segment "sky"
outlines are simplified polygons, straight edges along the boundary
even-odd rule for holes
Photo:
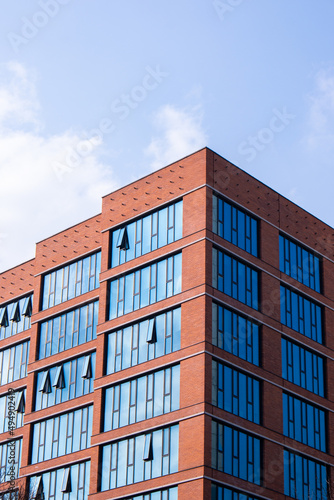
[[[0,272],[33,258],[37,242],[100,212],[102,196],[155,170],[207,146],[333,227],[334,219],[333,189],[334,179],[334,2],[330,0],[160,0],[17,0],[0,1]]]

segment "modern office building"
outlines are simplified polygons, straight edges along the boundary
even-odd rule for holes
[[[30,492],[30,498],[61,499],[195,500],[324,499],[333,495],[334,435],[334,308],[334,278],[333,229],[210,150],[206,148],[102,198],[102,213],[37,244],[35,258],[0,275],[0,500],[16,498],[11,492],[25,486]]]

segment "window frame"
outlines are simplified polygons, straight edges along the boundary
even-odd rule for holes
[[[181,349],[181,305],[158,312],[153,316],[146,317],[138,321],[125,324],[109,332],[106,338],[106,345],[107,357],[105,361],[104,375],[109,375],[154,359],[156,359]],[[147,343],[147,335],[149,323],[153,318],[155,320],[156,328],[157,342],[151,344]]]
[[[242,259],[237,256],[214,244],[212,247],[212,287],[224,294],[242,303],[255,310],[260,312],[261,296],[261,270],[259,270],[251,263]],[[238,281],[240,277],[244,277],[242,281]]]
[[[319,294],[323,294],[323,260],[321,255],[317,254],[314,250],[309,248],[299,241],[290,236],[280,232],[279,235],[279,270],[283,273]],[[296,260],[296,264],[293,264],[291,254],[293,244],[296,248]],[[306,253],[309,269],[306,269],[304,265],[305,261],[304,253]],[[311,286],[311,281],[314,281],[314,286]],[[293,265],[296,272],[292,272]],[[313,267],[313,277],[311,272]],[[311,259],[313,260],[311,265]],[[316,274],[318,271],[318,277]]]
[[[117,318],[144,308],[148,306],[182,293],[182,251],[178,251],[123,274],[108,281],[108,293],[109,301],[107,313],[107,321]]]
[[[228,364],[218,358],[212,358],[212,404],[216,407],[261,426],[261,408],[262,384],[260,380],[246,372]]]
[[[296,342],[289,338],[282,336],[281,341],[282,378],[292,383],[297,386],[309,391],[321,397],[326,398],[327,389],[326,386],[326,358],[318,353]],[[312,371],[306,370],[306,366],[312,366]],[[296,364],[296,368],[294,368],[294,361]],[[298,372],[297,371],[298,366],[300,368]]]
[[[216,191],[212,191],[212,232],[227,241],[248,253],[254,257],[260,258],[260,236],[261,232],[260,228],[261,220],[252,213],[243,207],[237,205],[234,201],[230,200],[220,193]],[[225,209],[225,205],[227,205],[230,212],[230,230],[226,231],[231,233],[230,238],[225,237],[225,216],[224,218]],[[244,216],[244,226],[243,231],[241,230],[242,218]],[[221,212],[223,219],[219,220],[220,212]],[[244,240],[244,243],[239,242],[240,238]],[[220,211],[220,201],[222,205],[222,209]],[[222,229],[222,235],[220,229]]]
[[[131,261],[141,256],[146,255],[158,249],[180,240],[183,236],[183,197],[180,197],[143,214],[130,220],[125,224],[113,227],[109,232],[109,263],[108,267],[112,269]],[[120,248],[120,236],[127,233],[127,248]],[[163,238],[160,232],[160,225],[164,225],[165,231]],[[180,227],[177,226],[178,218],[181,211]],[[146,229],[149,229],[149,237],[144,234]],[[144,247],[145,242],[149,242],[148,247]],[[174,220],[171,225],[171,218]]]
[[[40,302],[40,311],[44,311],[73,299],[77,297],[95,290],[99,289],[100,283],[99,279],[101,271],[101,248],[79,258],[62,265],[42,275],[41,293]]]
[[[232,354],[237,357],[257,366],[261,366],[261,331],[262,325],[253,319],[228,306],[224,303],[219,301],[215,298],[212,302],[212,344],[223,350]],[[241,339],[245,348],[242,350],[240,349],[241,343]],[[251,343],[247,340],[251,337]],[[226,329],[230,329],[230,332],[224,330]],[[241,337],[246,333],[245,338]],[[230,334],[230,339],[226,338]],[[219,328],[222,323],[222,329]],[[226,322],[228,325],[226,328]]]
[[[308,338],[322,345],[323,345],[325,336],[324,325],[324,309],[323,305],[299,292],[283,283],[280,283],[280,320],[282,324]]]

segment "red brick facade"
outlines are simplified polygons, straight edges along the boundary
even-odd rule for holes
[[[333,229],[210,150],[206,148],[104,197],[101,214],[38,243],[35,259],[0,274],[0,307],[33,291],[34,298],[31,329],[0,341],[0,350],[30,338],[30,351],[27,377],[0,387],[0,395],[6,394],[9,389],[27,388],[24,426],[15,430],[15,438],[23,437],[20,477],[23,485],[32,475],[89,459],[91,463],[89,499],[122,499],[178,484],[178,500],[211,499],[211,480],[261,498],[284,500],[283,465],[283,448],[287,447],[333,467],[334,461],[334,388],[330,382],[334,376],[334,234]],[[177,473],[99,493],[99,465],[102,444],[170,424],[179,423],[179,464]],[[103,389],[121,380],[129,379],[176,362],[180,363],[180,410],[111,431],[102,433]],[[106,334],[121,326],[181,304],[181,350],[110,375],[104,375],[103,367],[106,354]],[[182,250],[182,293],[112,320],[107,320],[108,302],[108,280]],[[183,238],[168,245],[116,267],[110,268],[110,230],[178,199],[183,199]],[[91,448],[68,455],[31,465],[32,424],[44,418],[94,403]],[[258,486],[211,468],[211,421],[213,417],[260,437],[262,445],[262,485]],[[96,373],[93,393],[38,411],[33,411],[33,405],[37,371],[83,354],[96,351]],[[261,382],[262,401],[260,426],[218,408],[212,405],[212,356],[254,374]],[[89,302],[99,298],[99,315],[97,339],[41,360],[37,356],[39,325],[41,321]],[[261,324],[261,365],[257,367],[212,345],[212,303],[213,297]],[[43,274],[72,262],[99,249],[102,253],[100,288],[42,311],[41,300]],[[288,390],[326,409],[328,450],[326,454],[283,436],[282,389]],[[212,287],[212,248],[213,244],[248,263],[260,273],[260,306],[258,312]],[[212,232],[212,192],[218,193],[258,218],[260,251],[258,259]],[[282,334],[322,355],[326,361],[326,399],[282,379],[281,346]],[[325,341],[320,345],[280,323],[280,283],[288,284],[323,306]],[[318,293],[282,273],[279,269],[279,232],[289,235],[318,254],[322,260],[323,294]],[[0,434],[0,445],[13,439],[9,433]]]

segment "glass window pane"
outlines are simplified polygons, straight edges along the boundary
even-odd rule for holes
[[[167,224],[168,208],[159,211],[158,220],[158,244],[159,248],[166,245],[167,243]]]
[[[300,282],[318,292],[321,292],[320,283],[320,260],[311,252],[303,247],[299,244],[294,242],[285,236],[280,235],[280,270]]]
[[[259,365],[259,329],[258,325],[236,313],[233,313],[228,309],[217,304],[213,303],[212,311],[214,328],[213,333],[213,344],[251,363]]]
[[[89,418],[87,428],[87,421],[88,409],[85,408],[70,412],[59,417],[51,418],[39,423],[33,425],[33,436],[32,459],[32,463],[37,463],[49,459],[72,453],[74,451],[87,448],[90,443],[90,438],[92,431],[92,419]]]
[[[229,202],[213,195],[213,231],[221,237],[257,257],[257,243],[258,235],[257,220],[240,209],[234,206]]]
[[[226,473],[260,485],[261,455],[261,448],[259,439],[251,435],[233,428],[229,426],[218,423],[213,420],[212,423],[212,467]]]
[[[43,278],[43,301],[42,308],[43,310],[73,298],[92,289],[99,287],[100,260],[101,252],[98,253],[91,257],[87,257],[60,269],[58,271],[46,274]],[[96,264],[96,268],[94,272],[96,280],[91,283],[89,278],[90,274],[90,267],[92,258]]]
[[[149,344],[147,342],[147,332],[149,322],[146,320],[132,325],[116,332],[112,332],[108,336],[107,374],[134,366],[139,363],[143,363],[149,359],[153,359],[175,351],[180,349],[181,309],[179,307],[171,311],[155,316],[157,342],[151,345],[152,350],[149,358],[148,355]]]
[[[151,245],[152,225],[152,216],[150,215],[143,218],[143,236],[142,249],[142,253],[143,255],[150,252],[151,250]]]
[[[116,247],[120,232],[119,228],[112,231],[111,238],[111,266],[114,267],[140,256],[146,254],[181,238],[182,236],[182,212],[183,202],[182,201],[172,204],[168,207],[158,210],[128,225],[122,229],[126,230],[128,235],[128,249],[124,250]]]

